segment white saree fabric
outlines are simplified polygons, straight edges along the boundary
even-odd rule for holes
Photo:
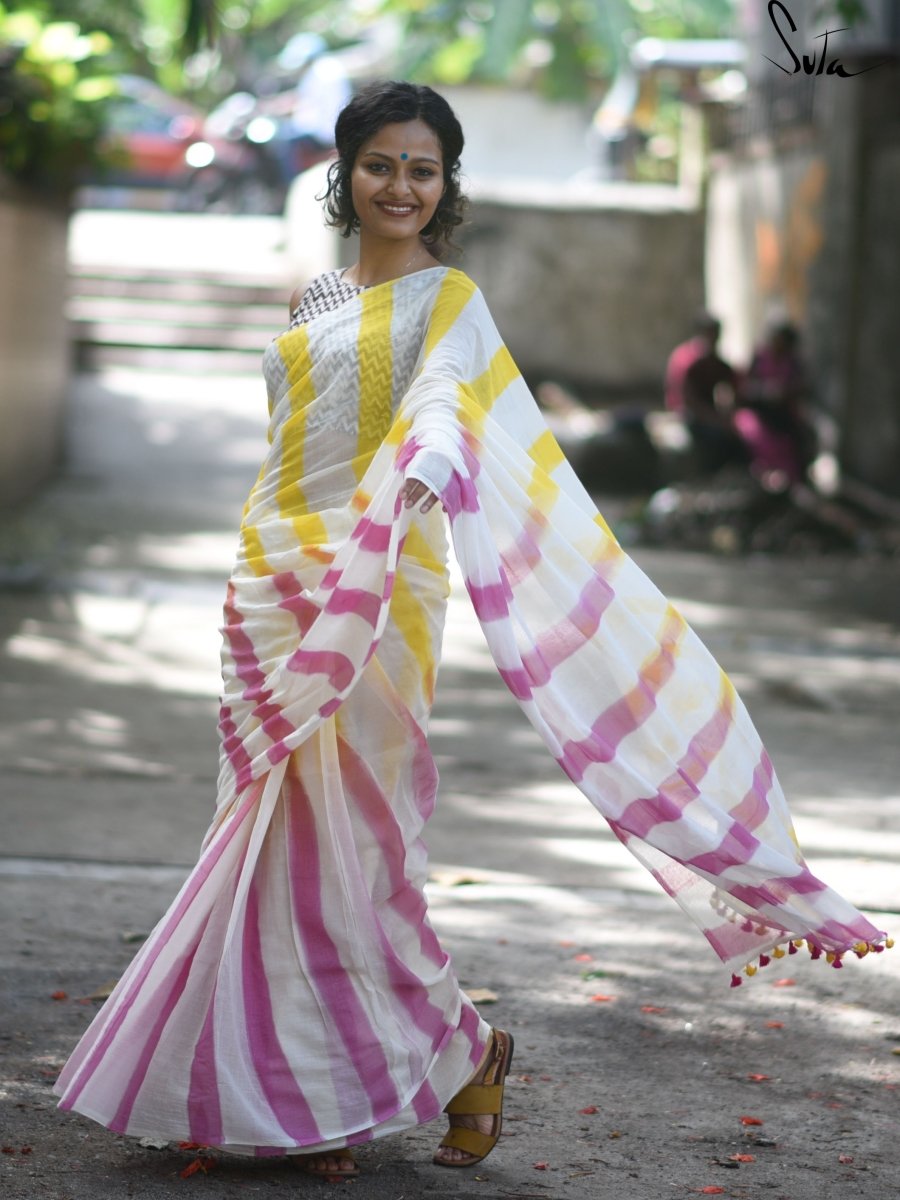
[[[454,549],[498,671],[561,766],[655,878],[680,903],[732,971],[804,938],[814,957],[880,949],[884,937],[850,904],[810,873],[797,847],[786,804],[768,757],[731,683],[680,616],[620,548],[550,435],[471,280],[456,270],[438,267],[372,288],[276,339],[265,359],[271,414],[269,452],[248,501],[225,608],[219,802],[197,866],[77,1048],[57,1083],[62,1103],[124,1133],[153,1134],[267,1154],[349,1145],[431,1119],[468,1078],[490,1032],[460,988],[428,922],[423,892],[427,865],[420,835],[435,802],[437,775],[426,741],[447,591],[445,519],[438,505],[426,516],[400,505],[403,480],[416,477],[441,496]]]

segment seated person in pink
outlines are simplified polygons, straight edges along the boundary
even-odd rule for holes
[[[806,411],[806,403],[809,387],[807,374],[799,350],[799,333],[791,323],[781,322],[771,327],[763,344],[756,352],[740,387],[738,408],[733,422],[747,449],[752,473],[770,486],[784,487],[802,480],[814,454],[814,432]]]

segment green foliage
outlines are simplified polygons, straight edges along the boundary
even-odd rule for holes
[[[629,6],[632,10],[634,25],[640,36],[651,36],[666,39],[693,38],[719,38],[732,36],[734,32],[735,0],[629,0]]]
[[[32,189],[49,193],[69,193],[85,170],[102,166],[115,158],[115,151],[103,144],[104,102],[116,93],[116,84],[109,71],[109,56],[113,46],[110,36],[102,31],[84,32],[75,21],[47,21],[37,12],[21,8],[12,14],[0,4],[0,164],[4,173]]]
[[[0,0],[0,171],[34,190],[67,195],[84,175],[123,163],[123,153],[106,137],[106,102],[116,94],[115,76],[126,73],[155,77],[173,92],[186,87],[182,66],[185,58],[213,42],[218,23],[217,0],[57,0]],[[312,0],[233,0],[230,10],[258,8],[281,14],[288,9],[309,7]]]
[[[870,16],[866,0],[827,0],[818,4],[816,11],[816,18],[836,16],[848,27],[867,23]]]
[[[734,0],[579,0],[442,0],[438,4],[419,0],[382,0],[378,11],[402,19],[405,33],[401,74],[428,82],[455,83],[466,81],[508,82],[536,75],[545,95],[561,98],[582,98],[587,92],[591,81],[608,77],[636,38],[647,36],[666,38],[730,36],[733,31]]]
[[[44,25],[55,23],[72,23],[80,28],[108,35],[110,42],[106,63],[110,72],[147,73],[146,48],[142,36],[145,20],[143,0],[116,0],[115,4],[104,0],[0,0],[9,17],[27,13]]]

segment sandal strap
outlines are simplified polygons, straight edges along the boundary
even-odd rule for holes
[[[461,1089],[445,1107],[444,1112],[451,1115],[495,1115],[502,1111],[504,1083],[497,1084],[470,1084]]]
[[[476,1130],[455,1126],[449,1130],[440,1143],[440,1147],[458,1149],[473,1157],[484,1158],[493,1148],[497,1144],[498,1136],[485,1134]]]

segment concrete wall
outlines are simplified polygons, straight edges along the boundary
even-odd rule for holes
[[[9,192],[0,192],[0,409],[0,507],[9,507],[36,491],[54,470],[61,456],[63,411],[68,366],[68,334],[64,311],[67,283],[67,214]]]
[[[775,143],[764,156],[758,146],[718,161],[708,189],[707,286],[710,307],[724,319],[723,349],[739,364],[746,360],[768,317],[785,314],[800,326],[819,405],[836,423],[840,463],[847,475],[891,495],[900,495],[900,211],[900,66],[895,60],[850,80],[826,76],[816,81],[815,124]]]
[[[482,289],[499,328],[522,372],[533,379],[550,378],[573,385],[595,402],[636,397],[648,403],[660,403],[665,364],[672,347],[689,335],[694,312],[703,304],[703,216],[693,191],[660,185],[619,184],[558,186],[517,181],[502,184],[480,181],[472,188],[470,215],[456,238],[463,251],[446,259],[470,275]],[[317,194],[322,192],[323,177],[320,170],[294,185],[288,211],[288,251],[298,280],[357,260],[357,238],[345,240],[324,229]]]
[[[632,395],[658,403],[666,360],[673,346],[689,334],[693,314],[703,303],[703,215],[687,194],[666,186],[613,184],[580,189],[481,186],[474,194],[470,224],[461,237],[465,252],[458,265],[474,278],[484,292],[496,322],[522,372],[531,377],[550,377],[576,385],[599,401]]]
[[[827,90],[823,112],[823,154],[828,165],[829,184],[823,201],[827,242],[811,273],[810,336],[814,343],[823,400],[841,427],[840,457],[847,473],[870,486],[900,497],[900,191],[900,64],[896,61],[846,82],[847,88]]]
[[[823,197],[827,184],[827,168],[821,151],[810,144],[778,157],[722,160],[713,173],[707,192],[706,287],[709,308],[723,321],[722,352],[737,365],[747,365],[754,347],[769,320],[787,317],[804,329],[808,328],[811,308],[810,271],[823,252],[825,240]]]
[[[564,181],[590,169],[592,164],[588,133],[595,104],[545,100],[537,91],[503,85],[470,85],[456,87],[446,86],[439,89],[456,113],[465,132],[466,142],[462,157],[462,172],[466,179],[480,183],[516,180],[536,182]]]
[[[900,496],[900,281],[900,221],[897,200],[900,195],[900,138],[897,145],[885,148],[871,164],[871,185],[867,196],[866,219],[873,230],[885,230],[884,237],[868,236],[861,251],[861,269],[864,285],[860,287],[859,304],[843,393],[834,399],[844,405],[843,438],[843,461],[848,472],[895,496]]]

